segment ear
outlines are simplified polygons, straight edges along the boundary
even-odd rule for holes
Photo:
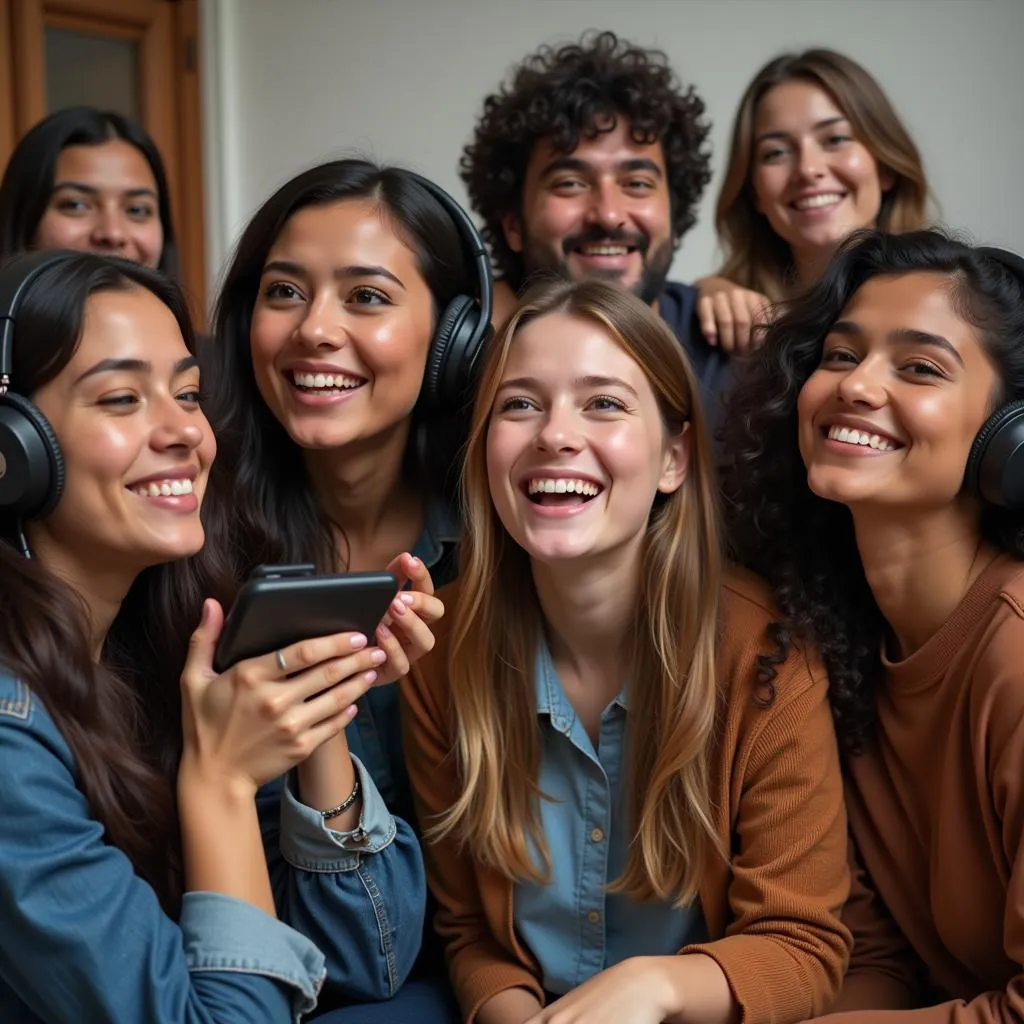
[[[691,446],[690,431],[690,425],[688,421],[679,433],[668,437],[663,462],[663,470],[658,486],[658,491],[664,494],[670,494],[676,491],[682,484],[686,478],[689,463]]]
[[[896,185],[896,174],[892,169],[880,164],[878,170],[880,189],[883,194],[888,192]]]
[[[521,226],[519,216],[514,213],[506,213],[501,218],[501,224],[506,243],[513,252],[517,253],[521,253],[523,249],[523,243]]]

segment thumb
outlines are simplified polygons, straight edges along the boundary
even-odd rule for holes
[[[183,675],[207,677],[214,675],[213,665],[214,651],[223,626],[224,614],[220,604],[215,599],[208,599],[203,602],[202,616],[198,626],[191,636]]]
[[[702,296],[698,302],[698,318],[701,331],[710,345],[717,345],[717,325],[710,296]]]

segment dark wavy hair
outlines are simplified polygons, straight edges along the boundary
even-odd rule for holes
[[[176,917],[182,888],[175,783],[181,748],[180,674],[203,595],[219,596],[211,585],[219,570],[200,558],[147,568],[135,580],[107,634],[99,663],[93,663],[85,605],[78,593],[36,559],[27,559],[19,552],[19,522],[9,512],[0,516],[0,663],[41,700],[74,754],[81,788],[95,817],[103,824],[105,841],[125,852],[138,874],[154,888],[165,911]],[[128,261],[87,253],[68,253],[68,259],[42,272],[26,293],[18,311],[13,356],[12,389],[29,397],[65,369],[79,346],[88,297],[99,292],[147,289],[172,311],[189,351],[195,353],[195,336],[180,288],[158,273]],[[77,466],[68,458],[66,476],[73,479]]]
[[[704,118],[705,105],[692,87],[681,87],[663,51],[639,48],[607,31],[585,34],[579,43],[559,47],[543,46],[515,69],[509,84],[487,97],[471,143],[464,148],[459,171],[472,205],[484,222],[483,232],[499,275],[518,289],[524,280],[523,256],[510,250],[501,223],[503,215],[520,212],[527,166],[536,141],[547,138],[560,152],[571,153],[583,139],[614,130],[618,116],[626,120],[636,143],[662,142],[671,200],[672,231],[677,243],[695,223],[697,206],[710,177],[710,151],[705,145],[711,126]]]
[[[1003,263],[936,230],[895,235],[872,231],[853,235],[840,249],[820,281],[768,328],[764,344],[730,397],[722,431],[728,457],[723,480],[728,533],[735,557],[769,581],[782,616],[780,639],[784,646],[793,635],[804,638],[819,648],[829,673],[831,702],[838,734],[847,753],[858,754],[872,737],[885,624],[866,579],[856,542],[849,508],[812,494],[798,446],[797,396],[819,364],[826,334],[860,287],[875,276],[932,273],[948,276],[957,313],[977,330],[1003,384],[993,406],[1024,398],[1024,282]],[[985,504],[980,514],[980,536],[1003,550],[1024,558],[1024,512]]]
[[[330,524],[315,498],[299,448],[266,405],[258,389],[252,367],[250,339],[253,312],[267,255],[289,219],[301,209],[355,199],[375,200],[414,253],[434,301],[435,318],[456,295],[475,295],[480,287],[468,261],[464,242],[454,221],[435,196],[408,171],[354,158],[319,165],[290,180],[269,198],[250,221],[239,242],[216,303],[214,338],[206,354],[211,370],[211,408],[220,447],[208,503],[211,543],[231,551],[241,579],[257,564],[312,562],[324,569],[333,569],[336,555]],[[448,418],[427,417],[418,405],[414,408],[405,468],[426,492],[450,501],[458,480],[453,472],[466,423],[456,411]]]
[[[155,143],[138,123],[117,113],[81,106],[58,110],[34,125],[14,147],[0,185],[0,265],[15,254],[33,248],[38,227],[52,196],[57,163],[60,153],[69,146],[95,146],[114,140],[122,140],[135,147],[146,160],[153,174],[157,189],[158,210],[163,232],[163,247],[157,269],[173,277],[179,274],[179,260],[170,203],[170,196],[164,164]]]

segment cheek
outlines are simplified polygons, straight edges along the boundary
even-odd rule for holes
[[[36,231],[35,244],[41,248],[76,248],[87,243],[90,231],[88,220],[65,217],[50,211],[42,218]]]
[[[138,243],[143,253],[145,264],[154,270],[158,267],[163,250],[164,232],[158,219],[148,224],[143,226],[139,234]]]
[[[275,311],[257,309],[254,313],[250,334],[250,358],[254,375],[261,391],[264,392],[267,383],[276,377],[275,363],[294,327],[291,319]]]
[[[376,330],[363,333],[354,339],[359,359],[370,372],[375,380],[386,379],[391,387],[400,393],[403,401],[416,400],[422,387],[432,335],[431,323],[415,324],[404,321],[396,323],[381,324]]]
[[[762,213],[770,213],[769,204],[776,202],[781,196],[787,185],[788,175],[783,169],[777,166],[761,166],[756,168],[751,177],[751,186],[754,194],[755,206]]]
[[[880,195],[881,191],[877,163],[869,152],[862,146],[858,145],[851,148],[834,163],[834,173],[860,188],[872,197]]]

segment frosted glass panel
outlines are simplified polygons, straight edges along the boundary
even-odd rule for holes
[[[132,40],[77,32],[48,26],[45,31],[46,50],[47,105],[49,111],[75,105],[89,105],[104,110],[110,110],[138,119],[140,112],[139,93],[138,44]]]

